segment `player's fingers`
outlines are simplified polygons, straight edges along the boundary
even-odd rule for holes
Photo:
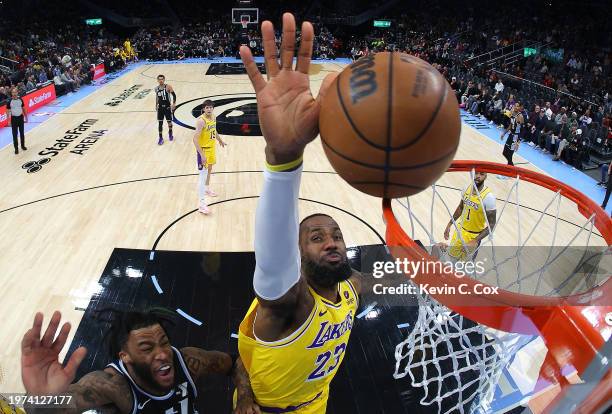
[[[330,87],[339,74],[338,72],[334,72],[336,73],[331,73],[326,76],[323,81],[319,90],[318,96],[317,97],[317,101],[321,102],[324,98],[326,95]]]
[[[256,93],[265,87],[266,83],[257,66],[254,60],[250,49],[246,46],[240,46],[240,55],[250,80],[254,88]]]
[[[314,28],[310,22],[303,22],[302,26],[301,35],[300,45],[298,53],[298,57],[296,66],[296,70],[305,74],[309,74],[309,66],[311,61],[314,39]]]
[[[39,342],[39,339],[37,338],[33,328],[25,333],[21,343],[21,347],[22,355],[26,356],[29,355]]]
[[[30,331],[28,331],[30,334],[33,342],[33,347],[35,347],[39,345],[42,326],[43,320],[43,315],[41,312],[37,312],[34,319],[33,325]]]
[[[43,336],[41,343],[43,347],[50,347],[52,343],[58,328],[61,318],[61,314],[59,311],[55,311],[52,316],[48,326]]]
[[[64,346],[68,337],[71,327],[70,323],[66,322],[62,327],[55,341],[53,342],[52,349],[59,354],[59,353]]]
[[[264,48],[264,57],[268,78],[276,76],[280,69],[278,61],[278,52],[276,44],[273,24],[269,21],[264,21],[261,26],[262,40]]]
[[[69,377],[70,383],[74,378],[77,370],[87,354],[87,349],[84,347],[80,347],[74,351],[70,357],[69,360],[64,369],[65,374]]]
[[[295,53],[295,45],[296,25],[294,16],[290,13],[284,13],[283,16],[282,32],[281,55],[281,69],[291,70],[293,66],[293,60]]]

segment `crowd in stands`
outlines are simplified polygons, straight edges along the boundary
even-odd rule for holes
[[[431,4],[424,0],[416,0],[409,14],[401,6],[388,12],[393,25],[387,29],[364,27],[350,29],[322,24],[323,6],[307,11],[307,5],[298,3],[260,9],[260,20],[270,19],[278,24],[284,7],[296,9],[298,15],[310,13],[309,19],[315,23],[314,59],[333,59],[344,56],[357,59],[368,54],[386,50],[406,52],[430,62],[448,79],[459,101],[466,110],[496,125],[505,126],[508,110],[516,103],[522,104],[526,122],[520,133],[521,139],[580,169],[593,148],[601,154],[612,154],[611,128],[612,99],[611,62],[609,21],[604,14],[591,10],[587,13],[573,14],[562,8],[537,2],[523,2],[521,12],[517,14],[513,4],[497,4],[493,7],[471,1],[459,3],[445,0]],[[126,58],[117,53],[123,41],[106,30],[93,30],[80,26],[63,25],[60,29],[35,24],[22,33],[9,32],[0,39],[0,55],[20,62],[12,74],[0,76],[0,99],[9,93],[6,87],[16,86],[21,94],[51,79],[61,91],[69,92],[90,81],[92,64],[104,61],[107,73],[123,66]],[[140,59],[161,60],[180,60],[193,57],[237,57],[238,44],[245,42],[243,27],[232,23],[231,15],[211,9],[194,11],[186,0],[176,0],[175,10],[183,23],[181,27],[141,28],[131,39]],[[470,64],[475,56],[508,45],[527,40],[540,42],[541,50],[529,57],[486,65]],[[248,25],[246,40],[256,56],[263,53],[258,25]],[[108,0],[110,7],[125,10],[120,2]]]
[[[55,84],[57,95],[74,92],[82,85],[91,82],[95,65],[104,62],[107,74],[125,66],[127,58],[122,52],[124,40],[102,28],[95,29],[85,26],[82,20],[59,26],[57,22],[42,19],[23,25],[3,25],[0,35],[0,70],[0,104],[4,101],[12,88],[17,88],[20,96],[43,85],[51,82]]]
[[[190,23],[177,30],[170,27],[161,27],[142,29],[137,32],[133,38],[133,43],[139,54],[139,59],[160,60],[181,60],[187,58],[209,58],[231,56],[236,56],[236,46],[233,36],[235,35],[231,23],[225,23],[217,21]]]

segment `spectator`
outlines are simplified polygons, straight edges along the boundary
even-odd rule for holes
[[[5,88],[0,86],[0,104],[2,104],[6,101],[7,101],[9,97]]]
[[[465,91],[461,97],[461,102],[464,106],[470,97],[477,96],[479,93],[478,87],[476,85],[475,86],[473,81],[468,81],[468,83],[467,87]]]
[[[553,144],[553,135],[556,129],[557,124],[552,120],[552,112],[549,108],[545,113],[546,117],[546,120],[544,124],[544,127],[541,132],[540,139],[540,147],[544,149],[546,152],[550,152]]]
[[[492,102],[493,102],[491,110],[489,115],[490,119],[490,124],[494,123],[494,124],[498,125],[502,123],[502,119],[503,101],[501,94],[498,94],[493,97]]]
[[[36,89],[36,82],[33,75],[31,75],[28,79],[27,83],[26,84],[26,91],[28,92],[32,91]]]
[[[495,85],[495,91],[499,94],[503,93],[504,89],[504,85],[501,79],[498,79],[497,83]]]
[[[24,96],[27,92],[26,86],[25,86],[24,82],[19,82],[16,88],[19,96]]]
[[[66,85],[69,91],[72,92],[76,91],[76,82],[68,76],[68,73],[66,69],[61,75],[60,78],[62,83]]]
[[[604,114],[604,108],[601,106],[599,106],[598,110],[593,116],[593,122],[598,123],[596,124],[601,125],[603,124]]]
[[[590,109],[587,109],[584,114],[579,119],[579,123],[581,128],[589,127],[592,122],[591,113]]]
[[[565,117],[567,121],[566,109],[565,107],[561,107],[559,111],[555,117],[555,123],[560,125],[562,122],[563,117]]]

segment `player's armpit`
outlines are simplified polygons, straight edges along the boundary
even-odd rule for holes
[[[181,349],[181,353],[189,370],[195,381],[203,375],[212,374],[230,375],[232,371],[232,358],[227,353],[216,351],[208,351],[194,347],[186,347]]]
[[[301,279],[282,296],[275,300],[267,300],[257,296],[258,300],[259,306],[266,309],[271,317],[282,319],[286,319],[287,315],[292,316],[299,301],[300,292],[303,292],[304,287],[299,285],[304,283]]]

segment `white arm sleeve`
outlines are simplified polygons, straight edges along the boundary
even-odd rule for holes
[[[278,172],[264,171],[264,180],[263,189],[257,207],[255,221],[255,251],[256,263],[253,283],[256,294],[264,300],[275,300],[280,298],[299,281],[301,261],[299,247],[298,199],[302,167],[296,170],[288,172]]]
[[[483,198],[483,203],[485,211],[497,210],[496,209],[496,200],[494,195],[490,192],[485,196],[484,200]]]

